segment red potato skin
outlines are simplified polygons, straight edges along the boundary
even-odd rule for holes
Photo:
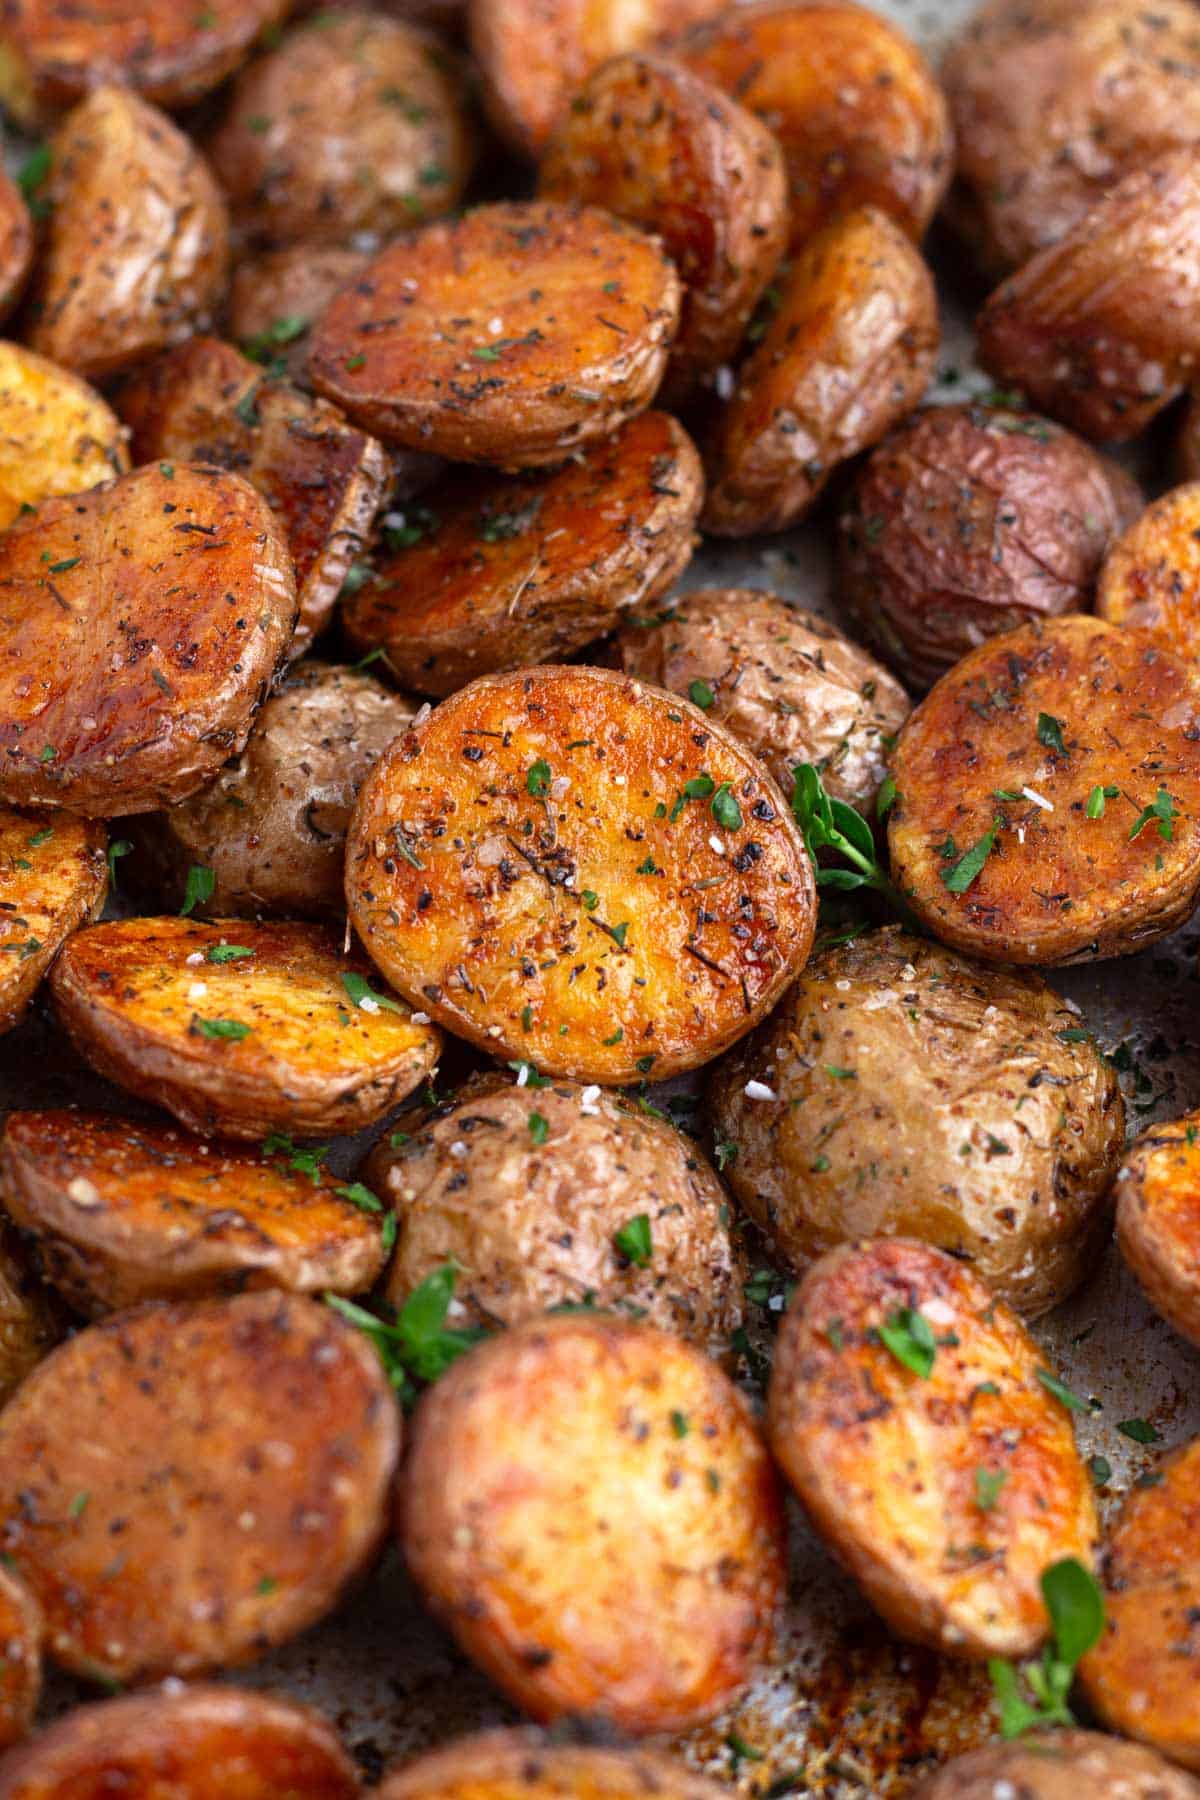
[[[1200,1787],[1191,1777],[1150,1750],[1099,1732],[1056,1727],[1026,1734],[1012,1742],[993,1742],[950,1761],[920,1783],[909,1800],[995,1800],[1006,1792],[1017,1800],[1081,1800],[1081,1796],[1104,1796],[1104,1800],[1200,1800]]]
[[[555,1741],[546,1734],[529,1728],[482,1731],[389,1770],[377,1792],[377,1800],[481,1800],[485,1793],[489,1800],[720,1800],[727,1787],[698,1774],[678,1758],[642,1749],[617,1749]]]
[[[1200,1113],[1192,1112],[1180,1119],[1152,1125],[1134,1141],[1116,1178],[1117,1238],[1121,1253],[1155,1310],[1191,1343],[1200,1345]]]
[[[1197,580],[1200,564],[1200,479],[1170,490],[1140,512],[1110,549],[1100,573],[1096,597],[1096,613],[1111,623],[1149,634],[1157,643],[1195,668],[1198,646]]]

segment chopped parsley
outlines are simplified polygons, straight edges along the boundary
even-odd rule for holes
[[[341,983],[347,995],[356,1008],[363,1008],[365,1002],[369,1011],[377,1008],[403,1015],[404,1007],[390,996],[374,991],[366,977],[355,971],[341,971],[340,976]]]
[[[1064,755],[1067,754],[1063,736],[1062,722],[1052,715],[1040,711],[1037,717],[1036,730],[1039,743]]]
[[[195,1033],[208,1039],[218,1040],[241,1041],[251,1034],[251,1027],[242,1022],[226,1018],[206,1019],[194,1015],[190,1027]]]
[[[549,1122],[540,1112],[534,1111],[528,1117],[528,1129],[532,1143],[536,1146],[540,1146],[546,1143],[549,1133]]]
[[[928,1379],[934,1366],[937,1348],[935,1335],[927,1319],[916,1308],[904,1307],[894,1311],[878,1329],[881,1341],[896,1360],[903,1366],[923,1379]]]
[[[1153,803],[1143,809],[1128,834],[1128,840],[1133,842],[1151,822],[1157,821],[1159,836],[1169,842],[1173,836],[1173,822],[1180,815],[1173,799],[1165,789],[1160,787]]]
[[[211,898],[215,888],[216,878],[213,869],[204,865],[193,864],[189,868],[186,879],[184,902],[180,910],[180,917],[188,917],[198,905],[206,904]]]
[[[642,1213],[633,1217],[614,1233],[613,1244],[620,1256],[627,1262],[640,1268],[649,1266],[653,1252],[650,1220],[648,1214]]]

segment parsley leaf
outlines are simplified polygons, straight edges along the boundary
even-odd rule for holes
[[[885,897],[902,919],[912,923],[912,913],[880,864],[871,827],[853,807],[828,795],[818,769],[811,763],[794,765],[791,810],[802,832],[814,869],[817,886],[843,891],[869,887]],[[831,849],[852,866],[848,868],[831,866],[818,853]]]
[[[117,878],[116,865],[117,861],[131,852],[133,847],[131,841],[119,839],[109,844],[106,854],[110,884],[115,891],[117,884]]]
[[[717,789],[711,801],[711,811],[718,825],[727,830],[734,831],[741,829],[743,819],[740,807],[732,792],[732,785],[725,781]]]
[[[996,838],[996,831],[994,827],[979,839],[955,861],[940,871],[942,882],[949,891],[956,894],[965,893],[977,879],[994,847]]]
[[[539,758],[529,767],[526,777],[526,790],[533,798],[542,798],[549,792],[552,776],[550,765],[543,759]]]
[[[209,946],[205,954],[206,960],[211,963],[219,965],[244,959],[253,955],[254,951],[250,947],[222,943]]]
[[[190,1027],[195,1033],[208,1039],[221,1040],[240,1041],[250,1035],[251,1027],[242,1022],[226,1018],[206,1019],[194,1015]]]
[[[405,1301],[392,1324],[341,1296],[326,1294],[326,1304],[372,1339],[391,1383],[406,1405],[415,1401],[420,1386],[433,1382],[462,1354],[487,1334],[479,1328],[448,1330],[445,1324],[457,1276],[457,1266],[450,1262],[426,1278]]]
[[[648,1214],[642,1213],[632,1218],[614,1233],[613,1244],[618,1253],[628,1262],[638,1267],[649,1266],[653,1252],[650,1220]]]
[[[1128,834],[1128,841],[1133,841],[1151,823],[1157,819],[1159,836],[1169,842],[1173,836],[1173,821],[1181,814],[1166,789],[1160,787],[1153,803],[1143,809]]]
[[[366,1006],[366,1010],[385,1010],[403,1015],[405,1009],[399,1002],[387,995],[374,991],[366,978],[356,971],[341,971],[340,978],[343,988],[353,1004],[358,1008]]]
[[[535,1111],[528,1115],[528,1126],[530,1137],[534,1145],[540,1146],[546,1143],[549,1133],[549,1121],[539,1112]]]
[[[1008,1479],[1008,1471],[1004,1470],[990,1471],[978,1466],[974,1471],[975,1503],[980,1511],[991,1511],[995,1506],[1000,1493]]]
[[[987,1665],[1001,1713],[1001,1735],[1009,1740],[1036,1726],[1076,1724],[1067,1703],[1078,1660],[1100,1640],[1105,1620],[1103,1596],[1092,1574],[1074,1558],[1063,1559],[1043,1570],[1040,1587],[1051,1622],[1053,1641],[1039,1661],[1026,1663],[1020,1673],[1033,1697],[1032,1702],[1022,1694],[1018,1669],[1002,1659],[990,1659]]]
[[[881,1341],[897,1361],[924,1380],[928,1379],[934,1366],[937,1346],[933,1330],[928,1321],[917,1309],[906,1307],[895,1310],[878,1329]]]
[[[1045,747],[1053,749],[1062,754],[1067,754],[1063,736],[1062,722],[1052,715],[1040,711],[1037,717],[1036,728],[1038,741]]]
[[[705,681],[701,679],[694,679],[689,683],[688,694],[691,702],[705,712],[713,706],[715,697],[711,686]]]
[[[180,910],[180,917],[188,917],[197,906],[207,903],[211,898],[215,888],[215,873],[209,866],[193,864],[189,868],[186,879],[184,903]]]

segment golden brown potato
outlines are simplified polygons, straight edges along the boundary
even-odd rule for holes
[[[745,1398],[705,1354],[666,1332],[610,1315],[578,1313],[516,1326],[463,1355],[424,1397],[416,1415],[401,1502],[401,1542],[409,1567],[427,1602],[470,1657],[520,1706],[539,1720],[596,1713],[618,1731],[636,1734],[683,1730],[714,1715],[736,1695],[771,1648],[784,1585],[784,1521],[777,1479]]]
[[[791,792],[793,766],[808,761],[821,769],[827,792],[869,812],[886,773],[887,743],[909,714],[909,699],[890,673],[825,619],[755,589],[698,590],[676,599],[664,613],[628,620],[618,641],[625,672],[695,700],[710,718],[725,725],[760,758],[786,794]]]
[[[145,467],[75,498],[52,498],[0,535],[0,620],[6,651],[0,669],[0,796],[19,805],[45,805],[98,816],[153,810],[195,791],[241,748],[293,634],[297,602],[290,558],[265,501],[240,476],[182,464]]]
[[[5,170],[0,169],[0,319],[6,317],[16,303],[29,272],[34,252],[34,234],[29,210],[21,190]],[[3,49],[0,43],[0,72],[3,66]]]
[[[0,340],[0,530],[6,529],[19,515],[49,497],[78,494],[128,470],[127,434],[106,402],[87,383],[24,346]]]
[[[385,1261],[381,1205],[373,1208],[306,1154],[297,1170],[287,1149],[273,1157],[195,1139],[169,1127],[139,1125],[123,1117],[58,1110],[8,1113],[0,1140],[0,1193],[5,1211],[22,1231],[42,1275],[80,1313],[91,1318],[145,1301],[201,1298],[266,1286],[297,1292],[355,1293],[371,1287]]]
[[[883,209],[913,238],[920,239],[937,209],[952,172],[954,147],[945,100],[922,55],[892,22],[852,0],[803,0],[797,5],[768,0],[766,4],[730,8],[672,45],[670,52],[734,96],[773,130],[782,147],[789,178],[792,242],[797,249],[837,215],[866,205]]]
[[[746,1033],[802,968],[811,944],[815,912],[813,871],[797,828],[774,783],[734,738],[688,703],[604,669],[544,666],[480,680],[443,703],[386,754],[363,786],[347,844],[347,894],[351,918],[371,957],[395,986],[449,1028],[500,1058],[525,1059],[548,1074],[614,1085],[694,1068]]]
[[[1200,1343],[1200,1114],[1197,1110],[1177,1120],[1151,1125],[1139,1136],[1124,1159],[1116,1181],[1118,1243],[1124,1257],[1156,1310],[1192,1343]]]
[[[18,812],[0,806],[0,1034],[11,1029],[20,1021],[41,981],[67,938],[81,925],[99,916],[107,894],[106,835],[103,826],[89,821],[47,813]]]
[[[1014,1800],[1080,1800],[1084,1796],[1104,1796],[1106,1800],[1200,1800],[1200,1785],[1152,1751],[1102,1733],[1072,1729],[1056,1729],[1028,1734],[1014,1742],[989,1744],[954,1759],[918,1784],[910,1800],[994,1800],[1007,1794]]]
[[[87,1327],[40,1364],[0,1415],[0,1538],[8,1564],[30,1585],[46,1619],[48,1651],[68,1671],[94,1679],[134,1683],[250,1662],[322,1618],[378,1548],[399,1446],[399,1412],[378,1356],[366,1338],[316,1301],[275,1291],[222,1300],[153,1304]]]
[[[295,569],[299,614],[291,648],[299,656],[327,625],[350,566],[366,544],[390,473],[386,453],[376,440],[350,424],[328,402],[305,395],[283,379],[264,376],[261,368],[218,339],[198,336],[166,352],[132,377],[121,391],[118,405],[130,432],[136,462],[191,461],[214,465],[242,476],[265,497],[285,539]]]
[[[781,149],[769,130],[748,111],[682,64],[663,56],[631,53],[601,66],[574,98],[549,143],[539,169],[538,190],[545,199],[597,205],[659,236],[685,282],[681,322],[668,367],[668,386],[677,397],[735,355],[753,311],[775,271],[788,240],[787,189]]]
[[[119,1698],[72,1710],[0,1767],[0,1800],[82,1800],[83,1796],[118,1792],[128,1800],[164,1800],[183,1795],[198,1800],[353,1800],[359,1790],[356,1772],[332,1729],[319,1715],[290,1702],[235,1687],[198,1685]]]
[[[977,320],[978,354],[985,367],[1007,385],[1023,390],[1035,406],[1096,441],[1121,441],[1136,436],[1188,383],[1200,355],[1200,157],[1190,148],[1160,158],[1126,177],[1106,194],[1069,233],[1033,257],[993,293]]]
[[[103,379],[206,327],[220,302],[228,271],[228,225],[223,198],[198,152],[169,119],[126,90],[98,87],[70,113],[52,140],[52,170],[44,192],[52,210],[32,296],[29,342],[40,353],[90,379]]]
[[[668,414],[652,410],[630,420],[613,435],[550,473],[481,477],[474,472],[454,472],[426,494],[403,535],[413,541],[376,562],[375,576],[343,601],[341,620],[350,643],[361,652],[381,647],[396,678],[420,692],[448,696],[478,675],[564,658],[610,630],[630,608],[650,605],[669,588],[690,560],[704,484],[698,454],[683,428]]]
[[[225,314],[227,333],[249,355],[303,386],[307,378],[308,337],[312,325],[340,289],[359,275],[371,263],[370,253],[338,246],[300,244],[261,252],[238,261],[232,276]]]
[[[41,1689],[41,1647],[43,1628],[40,1611],[31,1593],[5,1568],[0,1568],[0,1749],[6,1749],[27,1735],[31,1728]],[[5,1793],[4,1779],[0,1776],[0,1796]]]
[[[619,1097],[571,1084],[515,1085],[504,1076],[478,1076],[430,1118],[380,1141],[363,1171],[368,1187],[395,1208],[400,1235],[387,1280],[387,1297],[398,1309],[425,1279],[452,1261],[459,1270],[454,1297],[476,1324],[511,1326],[561,1304],[588,1304],[631,1313],[723,1357],[742,1318],[740,1261],[728,1233],[726,1192],[698,1149],[665,1119],[646,1115]],[[632,1258],[621,1247],[621,1232],[644,1216],[649,1237]]]
[[[34,1274],[27,1248],[0,1208],[0,1405],[7,1401],[34,1368],[65,1335],[69,1324],[65,1311]]]
[[[255,1140],[277,1131],[305,1135],[354,1131],[374,1121],[413,1090],[435,1068],[442,1038],[427,1022],[418,1022],[402,1002],[371,989],[366,961],[341,949],[341,933],[320,925],[239,921],[203,922],[182,918],[132,918],[93,926],[73,938],[53,970],[52,989],[60,1016],[85,1058],[110,1079],[171,1111],[192,1131]]]
[[[1131,521],[1121,537],[1112,545],[1101,569],[1096,594],[1097,615],[1116,625],[1136,628],[1149,634],[1155,642],[1190,663],[1195,661],[1200,643],[1200,620],[1195,591],[1200,575],[1200,481],[1192,481],[1162,496]]]
[[[943,676],[901,731],[891,765],[899,793],[888,822],[893,877],[923,925],[946,943],[991,962],[1053,965],[1133,953],[1188,919],[1200,890],[1200,690],[1181,661],[1143,636],[1079,614],[1029,625],[984,643]]]
[[[972,403],[924,408],[895,428],[858,468],[838,522],[837,603],[848,609],[867,641],[912,684],[924,689],[980,642],[1035,618],[1088,609],[1101,562],[1117,536],[1139,513],[1145,501],[1134,479],[1075,436],[1035,414]]]
[[[554,1742],[531,1730],[497,1730],[482,1732],[415,1759],[388,1773],[377,1790],[378,1800],[719,1800],[726,1787],[698,1775],[682,1762],[656,1752]]]
[[[1091,1564],[1097,1531],[1092,1485],[1075,1444],[1070,1410],[1043,1385],[1043,1354],[1018,1320],[978,1277],[944,1252],[911,1239],[891,1238],[840,1246],[815,1264],[798,1291],[780,1329],[768,1395],[770,1445],[815,1525],[896,1634],[961,1657],[1024,1657],[1038,1650],[1050,1627],[1039,1580],[1046,1567],[1067,1557]]]
[[[649,404],[660,382],[679,317],[682,285],[656,240],[600,211],[529,202],[491,205],[396,240],[330,303],[313,331],[309,369],[314,385],[360,423],[390,441],[456,459],[515,467],[554,463],[611,432]]]
[[[1038,977],[974,964],[894,926],[829,948],[813,959],[766,1025],[716,1068],[710,1092],[717,1140],[737,1148],[726,1174],[741,1204],[797,1272],[834,1246],[859,1237],[910,1236],[929,1242],[970,1264],[991,1289],[1025,1316],[1034,1317],[1060,1302],[1083,1278],[1109,1236],[1112,1209],[1104,1203],[1124,1146],[1124,1110],[1116,1074],[1081,1031],[1076,1017]]]
[[[805,245],[781,280],[779,306],[761,341],[740,368],[733,397],[719,413],[704,446],[709,490],[702,522],[705,531],[720,537],[784,530],[804,516],[838,464],[871,445],[918,403],[932,374],[939,338],[936,298],[929,271],[898,225],[877,209],[864,209],[841,217]]]

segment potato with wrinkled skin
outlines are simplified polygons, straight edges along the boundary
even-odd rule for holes
[[[12,1029],[23,1017],[41,981],[67,939],[75,930],[99,916],[108,891],[105,830],[94,822],[54,814],[22,812],[0,807],[0,1034]]]
[[[718,414],[703,445],[709,489],[701,526],[711,535],[736,537],[786,529],[805,516],[837,465],[871,445],[918,403],[932,374],[939,338],[936,298],[930,272],[898,226],[883,212],[868,208],[838,218],[804,246],[779,282],[780,303],[760,342],[740,367],[733,396]]]
[[[625,623],[617,643],[625,672],[699,701],[709,718],[724,724],[760,758],[786,794],[791,792],[793,766],[806,761],[818,766],[828,793],[869,813],[886,774],[886,745],[911,710],[907,695],[887,670],[822,617],[791,605],[771,594],[751,589],[697,589],[673,602],[665,612]]]
[[[76,494],[128,471],[127,432],[102,396],[81,379],[24,346],[0,340],[0,530],[7,528],[22,512],[48,498]]]
[[[816,1528],[897,1636],[970,1659],[1028,1657],[1040,1648],[1050,1628],[1039,1580],[1047,1566],[1068,1557],[1090,1566],[1098,1532],[1092,1486],[1075,1443],[1071,1413],[1038,1379],[1044,1355],[1019,1321],[978,1277],[942,1251],[911,1239],[889,1238],[840,1246],[816,1263],[800,1286],[780,1328],[768,1394],[768,1430],[772,1449]],[[937,1341],[928,1373],[907,1367],[880,1336],[889,1328],[903,1333],[916,1312]]]
[[[0,1139],[0,1193],[6,1213],[19,1227],[41,1274],[83,1316],[93,1318],[150,1300],[197,1299],[266,1286],[298,1293],[356,1293],[370,1288],[386,1261],[380,1211],[359,1204],[326,1168],[293,1169],[286,1151],[270,1159],[238,1147],[209,1143],[168,1127],[138,1124],[117,1116],[58,1110],[8,1113]]]
[[[480,675],[564,658],[607,632],[632,608],[651,606],[672,584],[690,560],[704,488],[699,456],[683,428],[665,412],[649,411],[629,421],[611,436],[552,472],[482,478],[473,471],[453,473],[426,493],[405,534],[417,540],[375,561],[375,576],[342,602],[341,619],[349,643],[360,653],[381,647],[396,678],[417,691],[445,697]]]
[[[147,466],[74,498],[51,498],[0,535],[0,629],[6,649],[0,665],[0,797],[18,805],[48,806],[100,817],[158,809],[215,778],[226,758],[240,750],[290,642],[297,612],[290,556],[266,502],[239,476],[195,465]]]
[[[164,115],[126,90],[98,87],[68,115],[51,142],[52,167],[44,192],[52,210],[31,296],[29,342],[36,351],[92,380],[104,379],[209,325],[222,296],[228,270],[228,223],[224,201],[206,164],[182,132]]]
[[[257,1141],[275,1131],[305,1136],[354,1132],[377,1119],[411,1092],[436,1066],[442,1040],[435,1028],[414,1022],[408,1006],[369,987],[365,959],[341,949],[341,934],[326,926],[232,920],[208,923],[173,917],[109,921],[76,934],[55,966],[51,985],[59,1016],[84,1057],[103,1074],[135,1094],[168,1109],[191,1131]],[[228,956],[228,945],[252,954]]]
[[[0,169],[0,320],[6,317],[16,303],[31,267],[34,249],[34,234],[30,212],[21,190],[5,170]]]
[[[400,1538],[408,1567],[433,1612],[506,1695],[538,1720],[593,1714],[629,1736],[684,1730],[716,1714],[738,1693],[770,1650],[784,1587],[784,1516],[776,1476],[745,1398],[708,1356],[668,1333],[612,1315],[579,1313],[517,1325],[469,1351],[425,1394],[416,1414],[399,1511]]]
[[[838,521],[837,597],[872,646],[911,684],[924,690],[979,642],[1036,618],[1089,609],[1101,562],[1120,532],[1139,515],[1145,499],[1127,472],[1060,427],[1031,413],[972,403],[921,409],[891,432],[857,469]]]
[[[551,464],[611,433],[649,404],[662,378],[679,319],[682,284],[655,239],[596,209],[577,209],[533,201],[490,205],[396,240],[330,302],[312,333],[309,368],[313,385],[358,422],[390,442],[460,460],[515,468]]]
[[[1142,635],[1078,613],[1024,627],[982,644],[942,678],[902,729],[891,763],[899,794],[888,820],[892,876],[921,923],[943,942],[986,961],[1051,966],[1134,953],[1187,920],[1200,893],[1200,689],[1183,662]]]
[[[688,1765],[658,1752],[551,1741],[535,1731],[514,1729],[481,1732],[404,1763],[386,1774],[378,1790],[378,1800],[720,1800],[724,1786],[695,1773]]]
[[[67,1333],[69,1322],[66,1312],[33,1271],[28,1250],[5,1215],[0,1210],[0,1405],[7,1401],[34,1368]]]
[[[1154,641],[1186,662],[1195,663],[1200,651],[1200,616],[1195,595],[1200,572],[1200,482],[1191,481],[1160,497],[1132,520],[1120,538],[1112,545],[1101,569],[1096,594],[1096,613],[1111,623],[1148,633]]]
[[[774,782],[734,738],[688,703],[608,670],[548,665],[473,682],[392,746],[363,786],[346,847],[349,915],[368,953],[396,988],[450,1029],[501,1059],[526,1059],[547,1074],[612,1085],[677,1073],[709,1060],[753,1027],[802,968],[811,945],[815,913],[813,870],[798,830]]]
[[[1200,1112],[1192,1112],[1177,1120],[1152,1124],[1134,1141],[1119,1171],[1115,1188],[1117,1204],[1117,1240],[1123,1256],[1155,1309],[1192,1343],[1200,1344]]]
[[[734,357],[755,308],[774,273],[787,244],[787,190],[782,156],[776,139],[758,119],[708,81],[668,57],[642,53],[617,58],[598,69],[572,101],[548,145],[539,168],[538,193],[546,199],[598,205],[659,236],[685,282],[681,322],[668,367],[667,384],[674,399],[684,396],[698,381]]]
[[[401,1438],[398,1408],[375,1349],[328,1308],[305,1297],[266,1291],[223,1300],[152,1304],[87,1327],[44,1360],[0,1414],[0,1537],[8,1565],[29,1584],[45,1615],[48,1652],[63,1668],[86,1678],[131,1683],[234,1666],[254,1660],[323,1617],[379,1547]]]
[[[40,1610],[30,1591],[5,1568],[0,1568],[0,1749],[6,1749],[28,1735],[36,1712],[42,1684],[41,1646],[43,1631]],[[0,1797],[7,1792],[0,1775]]]
[[[1006,1793],[1019,1800],[1080,1800],[1080,1796],[1104,1796],[1104,1800],[1200,1800],[1200,1785],[1145,1747],[1121,1741],[1103,1733],[1067,1728],[1028,1733],[1014,1742],[989,1744],[958,1757],[924,1779],[913,1792],[910,1800],[993,1800]]]

